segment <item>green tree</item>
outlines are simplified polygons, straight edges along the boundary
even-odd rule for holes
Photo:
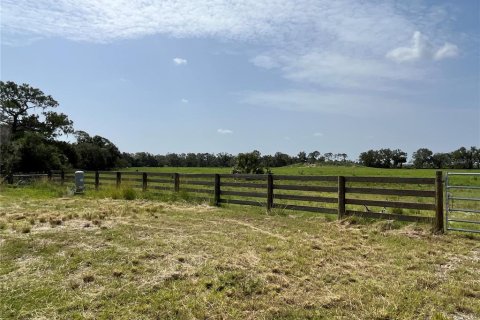
[[[261,174],[265,173],[265,169],[262,165],[261,154],[259,151],[255,150],[253,152],[247,153],[239,153],[236,160],[236,164],[233,170],[233,173],[254,174]]]
[[[333,153],[329,152],[324,154],[325,159],[327,162],[331,162],[333,159]]]
[[[428,168],[432,167],[432,158],[433,152],[430,150],[426,148],[421,148],[414,152],[412,157],[413,161],[413,164],[415,168]]]
[[[8,162],[9,168],[8,172],[43,172],[68,166],[68,158],[53,144],[46,140],[40,135],[36,133],[28,132],[21,137],[13,141],[8,145],[10,153],[10,158]]]
[[[57,113],[50,110],[56,108],[59,104],[49,95],[45,95],[42,91],[27,84],[18,85],[10,81],[4,82],[0,80],[0,123],[9,127],[13,138],[26,132],[33,132],[38,133],[48,139],[56,138],[59,135],[73,133],[73,124],[64,113]]]
[[[340,157],[342,162],[346,162],[346,160],[348,157],[349,156],[345,153],[340,153],[339,156]]]
[[[102,170],[116,168],[121,158],[121,154],[118,148],[109,140],[103,137],[96,135],[92,137],[87,133],[83,131],[77,131],[76,133],[77,143],[74,145],[78,155],[78,162],[77,166],[83,169],[92,170]]]
[[[402,168],[404,163],[408,162],[407,161],[407,153],[399,149],[396,149],[392,151],[392,155],[391,155],[393,163],[393,167],[395,168],[399,167]]]
[[[369,167],[376,167],[380,166],[380,162],[378,152],[374,150],[369,150],[365,152],[362,152],[359,156],[359,163],[364,166]]]
[[[291,164],[291,157],[287,154],[280,152],[276,152],[273,157],[273,166],[275,167],[279,167],[286,166],[290,164]]]
[[[318,151],[314,151],[308,154],[308,162],[312,164],[316,162],[321,155],[322,154]]]
[[[217,163],[219,167],[229,167],[233,165],[234,163],[234,156],[228,153],[218,153],[216,157],[217,159]]]
[[[431,159],[433,167],[438,169],[447,168],[451,167],[452,159],[451,160],[451,155],[448,153],[435,153],[432,157]]]
[[[68,134],[73,132],[73,124],[65,114],[51,111],[59,105],[51,96],[45,95],[42,91],[27,84],[18,85],[10,81],[5,82],[0,81],[0,168],[2,172],[7,174],[17,171],[27,172],[36,171],[44,171],[52,169],[58,169],[70,165],[70,159],[75,159],[75,155],[70,153],[71,149],[55,140],[60,134]],[[64,150],[69,154],[63,154]]]
[[[476,162],[477,155],[477,151],[478,152],[476,147],[471,147],[470,149],[464,148],[466,147],[461,147],[451,153],[453,165],[455,168],[466,169],[473,169]]]
[[[480,148],[478,148],[474,146],[472,146],[470,150],[472,154],[472,157],[474,165],[475,168],[480,169]]]
[[[297,154],[297,161],[300,163],[306,163],[307,161],[307,157],[306,152],[302,151]]]

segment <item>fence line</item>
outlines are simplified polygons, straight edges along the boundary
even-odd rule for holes
[[[429,223],[433,224],[435,230],[440,232],[444,230],[442,172],[437,170],[435,178],[371,177],[275,175],[229,174],[195,174],[107,171],[86,172],[85,181],[86,185],[93,185],[97,191],[101,185],[111,185],[119,187],[123,184],[156,194],[162,191],[185,192],[198,195],[194,198],[212,199],[214,205],[219,205],[223,203],[266,207],[267,210],[276,209],[305,211],[337,215],[339,219],[349,216],[357,216],[369,218]],[[73,173],[56,171],[48,175],[51,180],[63,183],[68,179],[73,179]],[[391,197],[415,197],[409,200],[387,199]],[[414,211],[413,215],[404,214],[403,209]],[[430,214],[419,215],[420,211],[426,211]],[[388,208],[394,208],[392,213],[387,212]],[[371,198],[357,198],[364,195]],[[376,211],[372,208],[383,208]],[[431,203],[425,203],[429,198]]]

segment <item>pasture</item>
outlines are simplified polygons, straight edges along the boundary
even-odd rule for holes
[[[1,188],[0,199],[0,312],[2,318],[127,319],[332,319],[477,319],[480,314],[480,242],[478,236],[462,234],[433,235],[428,226],[388,221],[371,221],[353,217],[338,221],[329,216],[311,213],[274,210],[268,213],[263,208],[230,206],[212,207],[204,203],[192,203],[165,197],[162,202],[145,199],[126,201],[112,191],[87,192],[85,196],[71,196],[63,187],[49,184],[22,188]]]
[[[435,172],[440,169],[387,169],[358,166],[346,166],[296,165],[291,166],[271,168],[272,174],[295,175],[329,175],[336,176],[340,175],[347,176],[363,176],[408,177],[431,178],[435,176]],[[133,168],[121,169],[126,171],[151,172],[159,172],[170,173],[174,172],[181,173],[231,173],[232,168],[202,167],[131,167]],[[442,172],[465,172],[465,170],[451,169],[443,169]],[[466,170],[469,172],[480,172],[480,170],[476,169],[474,170]]]

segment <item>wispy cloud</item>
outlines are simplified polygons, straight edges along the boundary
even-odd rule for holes
[[[427,53],[431,51],[429,43],[425,36],[422,35],[419,31],[415,31],[412,37],[411,46],[407,47],[399,47],[392,50],[387,53],[386,57],[397,62],[404,62],[415,61],[420,59],[424,57]]]
[[[189,103],[189,100],[185,98],[183,98],[182,97],[181,102],[186,104]]]
[[[324,134],[320,132],[317,132],[313,134],[315,137],[323,137],[324,135]]]
[[[392,50],[387,53],[386,57],[396,62],[411,62],[423,59],[429,59],[440,60],[457,56],[458,54],[458,47],[450,43],[445,43],[442,47],[435,49],[429,39],[418,31],[415,31],[411,40],[411,46],[407,47],[399,47]]]
[[[220,134],[233,134],[233,131],[228,129],[217,129],[217,132]]]
[[[442,60],[442,59],[455,57],[459,54],[459,50],[457,46],[453,44],[449,43],[445,43],[442,47],[437,50],[434,55],[434,60]]]
[[[247,41],[261,41],[271,43],[284,44],[292,50],[301,50],[299,43],[313,47],[322,47],[329,50],[335,47],[340,50],[352,45],[363,47],[362,51],[369,47],[371,52],[381,49],[385,51],[404,40],[406,33],[410,35],[420,27],[428,30],[421,30],[432,35],[438,29],[445,34],[446,13],[436,7],[420,6],[404,3],[397,5],[392,2],[377,3],[352,0],[335,1],[327,0],[287,0],[283,1],[269,0],[260,1],[254,0],[233,1],[225,0],[218,0],[213,3],[209,0],[173,0],[169,1],[153,0],[146,1],[142,0],[119,1],[101,0],[2,0],[2,30],[6,36],[29,34],[38,37],[50,37],[57,36],[75,40],[104,42],[119,39],[138,38],[146,35],[165,34],[177,37],[187,37],[208,36]]]
[[[361,106],[370,110],[370,103],[399,104],[380,96],[377,92],[402,91],[406,84],[431,78],[439,64],[430,63],[457,56],[461,49],[461,38],[457,37],[449,23],[453,16],[447,7],[423,5],[413,2],[338,0],[284,0],[245,0],[241,1],[219,0],[214,2],[207,0],[173,0],[169,1],[151,0],[110,1],[106,0],[2,0],[2,42],[9,43],[24,40],[59,37],[77,41],[110,42],[119,39],[132,39],[157,34],[181,38],[205,37],[251,44],[243,53],[249,56],[251,63],[260,68],[278,70],[285,79],[307,86],[311,91],[260,92],[248,94],[245,100],[254,104],[260,100],[274,101],[280,107],[349,114]],[[172,61],[176,66],[186,65],[188,60],[176,56]],[[319,95],[326,87],[337,91]],[[294,101],[290,97],[299,97],[302,103]],[[278,97],[285,97],[287,101],[280,101]]]
[[[338,114],[353,117],[374,117],[375,115],[390,114],[397,112],[408,112],[416,107],[414,104],[400,100],[380,95],[372,95],[368,93],[356,93],[328,92],[301,90],[286,90],[282,91],[256,92],[245,92],[240,102],[247,104],[260,107],[266,107],[291,111],[300,111],[317,112],[331,114]]]
[[[281,66],[274,60],[274,59],[269,56],[265,55],[259,55],[249,60],[256,66],[268,69],[269,69]]]
[[[283,70],[285,78],[300,82],[305,82],[332,87],[364,88],[365,87],[379,89],[385,88],[389,81],[406,80],[414,79],[419,80],[423,78],[423,71],[417,69],[400,66],[378,59],[351,56],[350,54],[342,54],[330,52],[313,51],[300,56],[293,57],[284,65]]]
[[[187,60],[182,58],[177,57],[173,59],[173,63],[176,65],[185,65],[189,62]]]

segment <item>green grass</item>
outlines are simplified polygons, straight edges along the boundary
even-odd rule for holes
[[[271,168],[273,174],[298,175],[326,175],[361,176],[382,176],[405,177],[435,177],[435,173],[438,169],[388,169],[372,168],[357,166],[318,166],[298,165],[286,166],[288,167]],[[210,167],[206,168],[188,167],[160,167],[156,168],[144,167],[135,167],[133,168],[122,169],[122,171],[155,172],[162,172],[171,173],[175,172],[180,173],[231,173],[232,168],[222,168]],[[463,170],[445,169],[444,172],[480,172],[480,170]]]
[[[0,190],[0,313],[2,319],[49,318],[76,319],[198,319],[334,319],[476,319],[480,314],[480,283],[477,278],[480,267],[480,237],[460,234],[432,235],[426,226],[387,221],[371,222],[356,218],[336,221],[322,215],[274,211],[268,214],[262,209],[228,206],[217,209],[204,204],[194,205],[171,198],[168,203],[139,198],[138,193],[135,200],[111,199],[109,192],[76,196],[60,193],[64,187],[52,187],[53,191],[34,191],[43,187],[5,188]]]

